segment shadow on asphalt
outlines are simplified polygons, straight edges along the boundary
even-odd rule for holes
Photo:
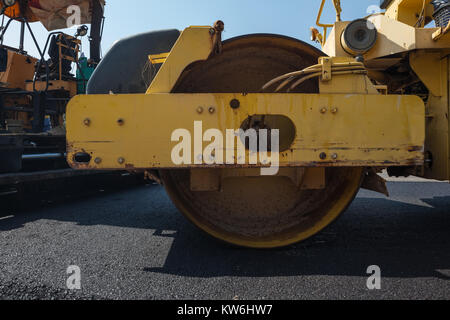
[[[122,192],[127,189],[144,185],[146,182],[143,176],[124,173],[111,172],[107,173],[79,176],[43,181],[38,181],[30,183],[25,183],[9,187],[7,186],[0,186],[0,218],[13,212],[24,213],[47,207],[63,204],[73,203],[81,199],[85,199],[98,196],[102,194],[108,194],[116,192]],[[13,190],[17,191],[8,195],[3,195],[3,191]]]
[[[144,268],[148,272],[202,278],[227,276],[254,277],[307,275],[328,275],[361,276],[362,270],[366,270],[369,265],[377,265],[381,267],[384,277],[399,277],[403,278],[426,277],[450,280],[449,276],[439,270],[450,270],[450,196],[422,200],[431,207],[410,204],[377,197],[359,197],[339,220],[319,235],[303,243],[283,249],[265,251],[235,248],[218,242],[204,235],[184,219],[173,206],[160,186],[147,186],[119,193],[98,195],[94,198],[83,199],[82,203],[76,202],[56,205],[49,210],[39,210],[31,214],[26,212],[18,213],[14,217],[0,221],[0,231],[8,231],[23,227],[26,224],[39,219],[47,219],[66,222],[74,222],[81,226],[102,225],[150,230],[148,244],[158,237],[166,237],[174,239],[162,268]]]
[[[450,260],[450,197],[423,200],[435,208],[425,208],[421,206],[408,205],[384,199],[358,198],[345,215],[319,235],[299,244],[283,249],[265,251],[234,248],[214,241],[206,237],[194,237],[184,232],[175,235],[173,244],[164,266],[160,268],[145,268],[147,272],[163,273],[181,276],[198,277],[240,276],[251,277],[310,275],[349,276],[361,276],[363,271],[370,265],[380,265],[384,277],[403,278],[429,277],[449,280]],[[367,201],[372,205],[367,208]]]

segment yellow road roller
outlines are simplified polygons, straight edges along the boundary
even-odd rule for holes
[[[320,232],[339,217],[352,202],[361,187],[388,195],[386,181],[378,174],[386,169],[390,176],[415,176],[446,181],[450,179],[449,99],[450,43],[450,4],[448,0],[382,0],[380,11],[362,19],[341,21],[341,1],[333,0],[337,16],[334,24],[323,24],[321,17],[326,0],[320,6],[316,27],[311,28],[312,40],[320,43],[322,50],[296,39],[274,34],[253,34],[222,41],[223,21],[218,21],[212,26],[192,26],[183,31],[171,30],[144,33],[117,42],[99,65],[88,84],[88,94],[74,97],[69,103],[67,115],[68,161],[74,169],[145,171],[148,176],[162,183],[176,206],[192,223],[215,238],[239,246],[254,248],[277,248],[300,242]]]

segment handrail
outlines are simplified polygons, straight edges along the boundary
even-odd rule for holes
[[[324,29],[321,44],[323,46],[326,40],[327,36],[327,32],[328,28],[332,28],[335,24],[324,24],[320,22],[325,4],[327,0],[322,0],[318,14],[316,21],[316,25],[323,28]],[[341,16],[342,10],[340,2],[340,0],[332,0],[336,11],[336,21],[341,21]]]
[[[317,26],[325,28],[329,28],[335,26],[332,24],[322,24],[320,21],[323,11],[326,0],[322,0],[319,11],[317,18],[316,23]],[[336,0],[332,0],[334,1]]]

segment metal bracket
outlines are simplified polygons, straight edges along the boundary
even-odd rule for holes
[[[149,55],[149,59],[152,65],[161,64],[165,63],[166,60],[170,53],[171,52],[166,52],[168,53],[162,53],[154,55]]]
[[[206,60],[210,56],[214,49],[214,42],[215,32],[214,28],[207,26],[209,27],[189,27],[183,31],[171,51],[164,60],[163,53],[154,59],[160,63],[164,62],[155,78],[147,90],[147,94],[154,93],[170,93],[172,89],[186,67],[196,61]]]
[[[322,68],[322,76],[321,80],[324,81],[328,81],[332,80],[332,64],[333,60],[330,58],[326,57],[323,57],[319,58],[319,63],[321,64]]]

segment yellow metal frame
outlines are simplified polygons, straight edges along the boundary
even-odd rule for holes
[[[149,55],[149,59],[152,65],[161,64],[165,63],[165,62],[167,58],[170,53],[171,52],[166,52],[168,53],[162,53],[154,55]]]
[[[33,91],[35,87],[36,91],[55,90],[62,90],[69,91],[69,95],[70,97],[74,97],[77,93],[77,82],[75,81],[53,80],[49,83],[47,88],[47,82],[45,81],[36,81],[33,85],[33,82],[27,82],[24,88],[28,91]]]
[[[169,94],[185,68],[194,62],[207,59],[213,50],[214,29],[207,27],[190,27],[183,31],[145,95],[100,95],[78,96],[68,104],[67,118],[68,160],[71,166],[78,169],[120,169],[179,168],[208,167],[204,165],[174,165],[171,158],[171,152],[176,143],[171,143],[172,133],[177,129],[187,129],[194,138],[194,121],[203,121],[203,130],[218,129],[226,136],[226,130],[238,130],[249,116],[260,115],[275,115],[288,117],[296,127],[296,138],[289,151],[279,153],[280,167],[385,166],[421,165],[424,159],[423,148],[425,137],[425,110],[423,102],[416,96],[393,96],[379,95],[365,75],[354,75],[338,76],[321,83],[321,94]],[[92,161],[86,164],[76,162],[74,156],[79,153],[91,154]],[[236,110],[229,107],[232,99],[239,99],[241,107]],[[243,167],[264,167],[259,163]],[[239,167],[236,165],[217,165],[216,167]]]
[[[371,78],[383,81],[383,71],[400,61],[397,57],[407,57],[410,67],[429,91],[429,95],[426,101],[426,135],[425,152],[428,158],[428,163],[417,173],[426,178],[442,180],[450,180],[450,124],[448,117],[450,110],[449,86],[450,68],[450,37],[449,26],[438,28],[430,27],[424,28],[427,22],[431,21],[434,9],[429,0],[393,0],[384,14],[367,17],[376,26],[378,33],[378,38],[374,47],[363,55],[365,65]],[[341,42],[341,35],[349,22],[340,21],[335,23],[322,49],[329,57],[352,57],[343,48]],[[336,90],[344,85],[337,82],[326,88]],[[321,82],[321,92],[326,85]]]
[[[183,71],[190,63],[201,60],[207,60],[213,49],[213,38],[215,31],[212,27],[189,27],[183,31],[172,50],[167,56],[164,63],[153,81],[147,91],[147,94],[154,93],[168,93],[170,92]]]
[[[425,26],[425,22],[431,21],[434,8],[431,2],[433,0],[394,0],[388,7],[385,14],[388,18],[407,24],[411,26],[422,28]]]
[[[7,50],[7,67],[5,72],[0,72],[0,86],[14,89],[18,88],[25,89],[26,81],[32,79],[34,75],[35,69],[35,65],[38,61],[37,59],[27,55],[20,54],[11,50]]]
[[[442,28],[416,28],[396,20],[390,18],[384,15],[378,15],[367,18],[377,26],[379,37],[374,47],[363,55],[366,65],[371,61],[379,58],[401,53],[422,49],[450,49],[450,33],[448,32],[437,38],[432,37],[434,33]],[[331,31],[322,49],[328,56],[335,57],[353,57],[343,49],[341,42],[341,35],[349,22],[337,22]]]
[[[145,95],[96,95],[78,96],[71,101],[67,112],[68,146],[68,160],[72,167],[79,169],[112,169],[205,167],[205,165],[175,165],[171,159],[172,149],[179,143],[171,142],[172,133],[179,128],[188,130],[194,140],[194,121],[202,121],[203,132],[209,129],[219,129],[225,138],[227,129],[238,130],[250,115],[282,115],[288,117],[297,129],[295,141],[289,150],[280,154],[280,167],[353,166],[386,166],[419,165],[423,162],[423,147],[425,136],[425,111],[423,103],[418,97],[410,96],[325,94],[247,94],[149,94]],[[89,153],[93,160],[88,164],[81,164],[74,161],[75,155],[81,152]],[[235,111],[228,105],[232,99],[238,99],[242,107]],[[240,167],[237,165],[215,165],[215,167]],[[199,114],[198,107],[205,106],[205,112]],[[244,167],[264,167],[260,163]],[[192,148],[192,163],[197,156]],[[320,158],[321,153],[328,155],[324,160]],[[224,142],[224,155],[228,151]],[[215,112],[207,112],[207,107]]]

